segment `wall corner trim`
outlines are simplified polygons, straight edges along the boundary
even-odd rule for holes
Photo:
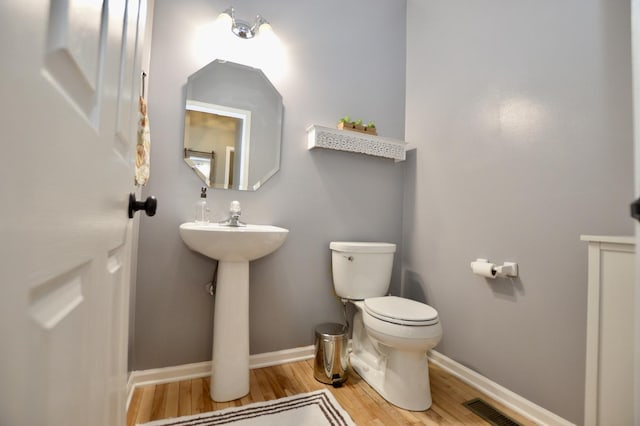
[[[455,361],[436,351],[431,350],[428,357],[430,362],[432,362],[459,379],[497,401],[515,411],[539,425],[558,426],[576,426],[567,420],[530,401]]]

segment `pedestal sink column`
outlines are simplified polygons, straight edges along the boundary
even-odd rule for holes
[[[213,356],[210,395],[214,401],[223,402],[240,398],[249,393],[249,261],[220,261],[218,265],[217,280],[214,309],[213,346]]]
[[[217,284],[214,311],[212,375],[211,380],[210,395],[213,400],[223,402],[240,398],[249,393],[249,261],[257,259],[272,253],[282,245],[289,231],[287,229],[266,225],[254,225],[248,224],[236,227],[212,223],[204,224],[188,222],[180,225],[180,235],[185,243],[193,250],[218,261]]]

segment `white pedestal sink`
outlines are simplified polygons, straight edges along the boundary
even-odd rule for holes
[[[280,247],[283,243],[289,231],[283,228],[265,225],[247,225],[240,227],[234,227],[212,223],[208,224],[198,224],[191,222],[180,225],[180,234],[185,244],[193,250],[218,261],[217,283],[214,308],[213,355],[210,395],[214,401],[223,402],[240,398],[249,393],[249,261],[268,255]]]

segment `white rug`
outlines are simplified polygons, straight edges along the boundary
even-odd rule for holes
[[[316,426],[334,425],[339,426],[356,426],[347,412],[339,404],[329,390],[322,390],[269,401],[255,403],[239,407],[233,407],[217,411],[189,416],[162,420],[145,423],[140,426],[201,426],[224,425],[253,426]]]

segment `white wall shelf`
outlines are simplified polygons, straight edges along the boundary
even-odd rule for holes
[[[404,141],[347,130],[343,130],[313,125],[307,129],[308,139],[308,149],[321,148],[359,153],[402,161],[406,159],[406,147],[407,143]]]

